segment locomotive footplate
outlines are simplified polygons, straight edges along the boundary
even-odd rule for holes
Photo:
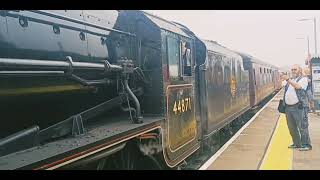
[[[35,147],[22,151],[14,153],[1,157],[0,158],[0,169],[6,170],[19,169],[55,169],[86,157],[93,153],[97,153],[110,147],[120,144],[125,141],[147,132],[160,128],[160,122],[165,119],[162,117],[143,117],[144,124],[134,124],[128,123],[128,117],[117,117],[107,118],[105,117],[97,120],[100,124],[96,123],[93,125],[88,125],[86,134],[82,136],[72,137],[59,140],[50,143]]]

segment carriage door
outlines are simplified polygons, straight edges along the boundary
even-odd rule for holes
[[[184,158],[182,155],[186,156],[197,148],[195,145],[197,141],[196,136],[196,125],[194,101],[194,86],[192,83],[193,76],[191,72],[192,62],[192,57],[191,40],[182,40],[179,36],[169,35],[167,37],[167,57],[169,82],[166,88],[167,114],[167,120],[166,127],[168,131],[167,138],[166,154],[170,165],[174,165]]]

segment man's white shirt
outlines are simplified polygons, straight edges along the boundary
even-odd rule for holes
[[[293,105],[299,102],[295,89],[290,83],[287,91],[285,95],[285,103],[289,105]],[[302,77],[298,82],[298,83],[302,88],[302,89],[306,90],[308,85],[308,79],[306,77]],[[294,79],[295,82],[297,82],[297,79],[299,78]]]

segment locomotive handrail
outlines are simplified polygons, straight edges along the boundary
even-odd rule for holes
[[[57,18],[62,20],[66,20],[71,22],[78,23],[84,25],[89,26],[100,29],[104,30],[111,31],[127,35],[135,37],[135,34],[134,34],[127,32],[122,31],[110,28],[108,28],[95,24],[76,19],[62,15],[60,15],[55,13],[39,10],[25,10],[35,13],[40,14]]]
[[[56,76],[60,76],[58,75],[64,76],[65,72],[63,71],[0,71],[0,76],[4,76],[2,75],[9,76],[38,76],[36,75],[41,76],[45,75],[48,76],[52,75]]]
[[[73,22],[81,24],[104,30],[117,32],[120,33],[131,36],[135,36],[135,35],[128,32],[126,32],[110,28],[103,27],[99,25],[87,22],[80,20],[79,20],[69,17],[50,12],[39,10],[28,10],[28,11],[44,15],[51,16],[56,18]]]
[[[107,37],[108,35],[101,33],[96,32],[88,30],[85,28],[80,28],[68,25],[67,25],[60,23],[56,23],[49,21],[36,18],[34,18],[29,16],[25,16],[24,14],[24,17],[28,19],[30,21],[41,23],[49,25],[54,25],[59,26],[59,27],[73,30],[78,31],[84,32],[95,35],[100,36]],[[18,18],[22,15],[15,14],[11,14],[7,13],[6,15],[11,17]],[[121,33],[127,35],[129,35],[124,32],[120,31],[119,33]],[[131,34],[130,36],[134,37],[136,36]],[[114,30],[114,32],[119,32],[116,30]],[[103,28],[104,27],[100,27],[99,29]],[[108,29],[110,28],[106,28],[106,30]]]
[[[33,69],[40,70],[62,70],[66,71],[70,70],[70,62],[66,61],[45,60],[23,59],[0,58],[0,69],[7,68],[13,69],[15,70],[19,69],[20,70],[26,70],[30,69],[35,70]],[[72,69],[79,70],[98,70],[105,71],[109,69],[110,70],[118,71],[122,69],[122,67],[117,65],[110,64],[106,59],[105,63],[81,62],[72,62]],[[6,72],[10,72],[7,69]]]

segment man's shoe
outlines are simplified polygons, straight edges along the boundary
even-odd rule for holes
[[[287,147],[293,149],[300,148],[300,147],[293,144]]]
[[[307,146],[311,151],[312,149],[312,145],[307,145]]]
[[[309,146],[306,146],[299,148],[299,151],[308,151],[312,149],[313,148],[307,147]]]

